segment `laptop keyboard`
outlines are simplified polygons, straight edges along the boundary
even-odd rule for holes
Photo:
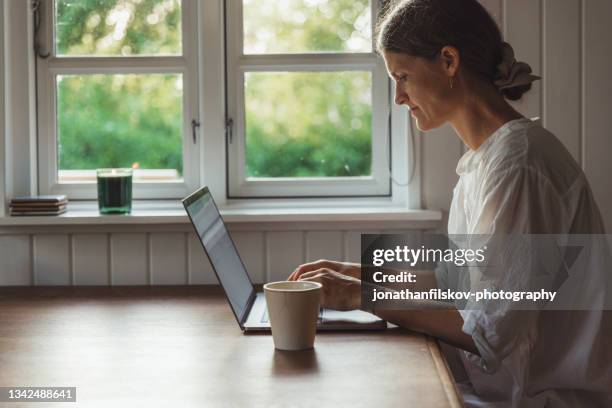
[[[268,323],[269,321],[269,319],[267,307],[266,307],[261,318],[261,323]],[[319,324],[322,320],[323,316],[323,309],[320,309],[318,317],[318,322]]]

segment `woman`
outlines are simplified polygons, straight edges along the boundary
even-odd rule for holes
[[[538,77],[532,75],[528,64],[515,61],[512,47],[503,41],[497,25],[477,0],[414,0],[401,2],[384,16],[379,26],[377,47],[396,86],[395,103],[408,106],[419,130],[428,131],[449,122],[468,149],[456,167],[460,178],[454,190],[448,225],[448,234],[604,234],[602,220],[583,172],[564,147],[553,135],[512,108],[505,99],[518,100]],[[432,303],[430,307],[419,310],[376,310],[376,315],[403,327],[429,334],[455,346],[467,375],[460,387],[469,406],[561,407],[612,406],[611,353],[604,333],[612,333],[609,315],[601,311],[577,312],[503,313],[484,310],[441,310]],[[288,279],[314,280],[323,283],[322,303],[328,307],[345,310],[361,307],[360,265],[328,261],[319,261],[299,266]],[[448,277],[444,269],[438,269],[435,276],[421,275],[416,279],[420,288],[448,288]]]

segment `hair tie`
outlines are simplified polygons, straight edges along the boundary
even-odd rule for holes
[[[497,88],[501,90],[529,84],[534,81],[542,78],[538,76],[531,74],[532,70],[528,64],[524,62],[517,62],[515,58],[512,46],[506,42],[502,42],[502,59],[501,63],[497,65],[497,72],[493,83]]]

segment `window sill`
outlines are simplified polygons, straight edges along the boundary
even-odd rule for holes
[[[440,222],[443,218],[440,210],[411,210],[401,207],[386,205],[377,205],[356,207],[299,205],[287,206],[267,206],[248,204],[229,204],[219,209],[226,223],[246,223],[263,222],[268,223],[291,222],[336,222],[381,221],[430,222]],[[98,213],[97,203],[89,201],[75,202],[69,203],[67,212],[58,216],[12,216],[0,217],[0,226],[41,226],[64,225],[109,225],[152,224],[188,224],[189,220],[180,201],[134,201],[132,213],[127,215],[102,215]]]

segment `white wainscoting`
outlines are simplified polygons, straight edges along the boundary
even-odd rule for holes
[[[115,226],[113,232],[107,227],[94,226],[64,227],[65,233],[57,233],[62,227],[23,229],[16,228],[0,230],[0,286],[57,285],[164,285],[217,284],[216,279],[199,241],[189,225],[177,225],[163,226]],[[394,226],[390,223],[382,223],[385,229],[376,229],[369,226],[360,229],[357,225],[346,224],[330,231],[322,228],[293,230],[285,224],[282,229],[264,229],[246,224],[229,225],[230,233],[253,282],[258,283],[285,279],[298,264],[323,258],[356,262],[360,262],[360,237],[362,233],[402,233],[409,230],[401,222]],[[431,230],[438,228],[432,223],[423,223],[419,230]]]
[[[608,157],[612,152],[612,79],[609,68],[612,64],[612,50],[609,40],[612,36],[612,24],[608,21],[612,15],[612,0],[480,0],[498,22],[506,40],[513,46],[517,59],[529,63],[536,74],[542,77],[520,101],[511,104],[526,117],[540,117],[544,126],[558,137],[585,171],[605,221],[608,232],[612,230],[612,184],[609,179],[612,174],[612,160]],[[436,130],[418,135],[421,139],[421,154],[422,195],[423,209],[448,209],[457,178],[455,167],[465,148],[449,125]]]

